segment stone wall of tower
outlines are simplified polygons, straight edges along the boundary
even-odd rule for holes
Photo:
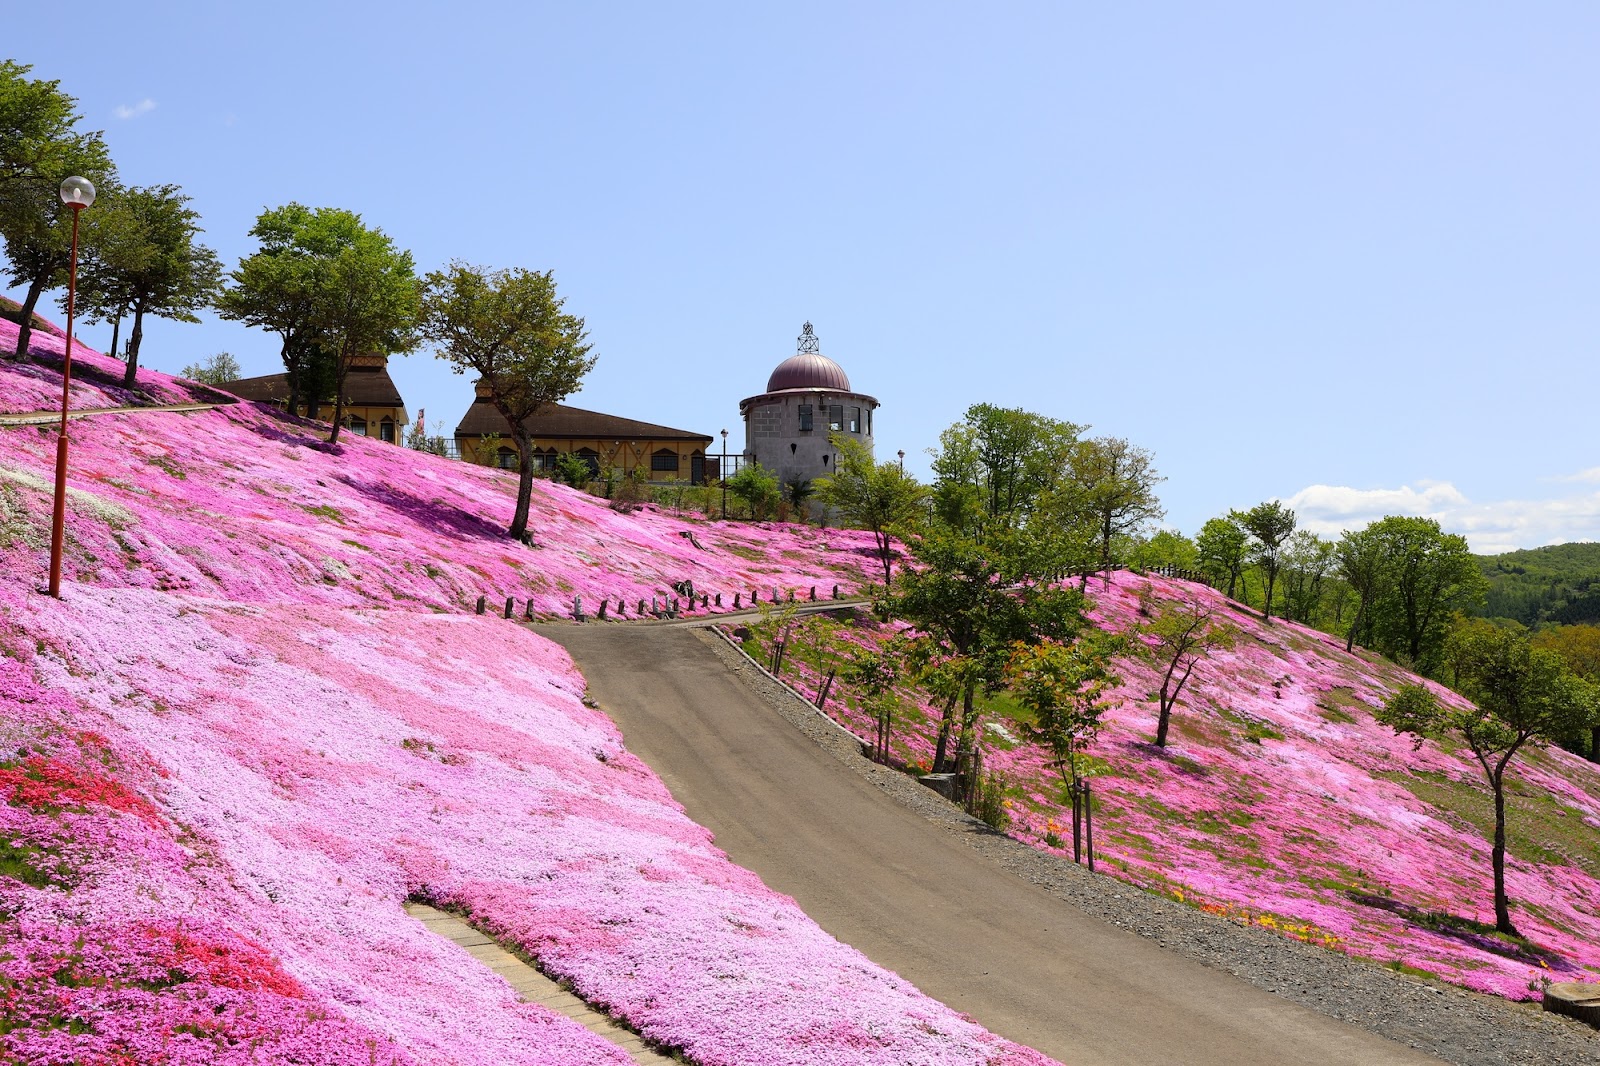
[[[782,486],[796,480],[812,480],[832,473],[835,456],[829,412],[836,408],[840,416],[838,432],[863,444],[870,453],[873,447],[873,422],[877,401],[861,394],[807,390],[770,394],[749,401],[746,410],[746,439],[745,460],[759,462],[764,468],[776,472]],[[809,420],[804,417],[809,407]]]

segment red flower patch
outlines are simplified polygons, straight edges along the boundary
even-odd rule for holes
[[[0,797],[8,804],[38,810],[80,809],[98,806],[132,814],[152,826],[160,826],[160,815],[152,803],[115,780],[61,761],[40,756],[30,756],[18,765],[0,766]]]

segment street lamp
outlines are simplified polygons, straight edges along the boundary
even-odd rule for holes
[[[722,483],[722,518],[726,520],[727,469],[726,465],[727,453],[727,440],[729,431],[725,428],[720,431],[723,445],[719,471]]]
[[[903,449],[897,452],[901,472],[904,473],[904,461],[905,453]]]
[[[58,439],[49,583],[49,596],[60,598],[60,574],[63,542],[68,441],[67,427],[71,366],[79,224],[81,210],[91,205],[95,198],[95,188],[88,179],[73,175],[62,182],[59,192],[62,202],[72,210],[73,218],[65,347],[62,375],[63,381],[60,429]]]

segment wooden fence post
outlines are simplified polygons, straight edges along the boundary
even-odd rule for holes
[[[505,604],[504,614],[504,618],[508,620],[512,617],[514,605],[514,597],[507,597]]]
[[[477,601],[475,614],[480,615],[485,614],[486,609],[487,597],[481,594]]]

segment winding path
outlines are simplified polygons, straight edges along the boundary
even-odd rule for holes
[[[776,890],[789,894],[827,931],[993,1031],[1069,1064],[1195,1063],[1224,1065],[1433,1063],[1438,1060],[1288,1002],[1238,979],[1164,951],[1150,941],[1086,915],[974,853],[961,838],[894,801],[801,734],[720,662],[692,629],[681,626],[550,625],[534,628],[566,647],[589,682],[590,693],[621,728],[629,747],[659,774],[691,817],[715,833],[717,845]]]
[[[69,409],[66,416],[70,421],[101,414],[154,413],[182,413],[211,410],[219,407],[231,406],[239,401],[224,402],[189,403]],[[0,425],[20,426],[31,425],[46,425],[59,423],[61,416],[60,408],[50,411],[42,411],[11,413],[0,413]]]

